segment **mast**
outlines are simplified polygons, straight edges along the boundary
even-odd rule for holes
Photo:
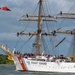
[[[73,36],[73,50],[74,54],[73,57],[74,59],[73,59],[75,63],[75,34]],[[74,30],[75,32],[75,29]]]
[[[74,63],[75,61],[75,45],[74,47]],[[74,36],[74,46],[75,44],[75,34]]]
[[[39,0],[39,7],[38,20],[38,24],[37,37],[37,48],[36,55],[39,55],[40,53],[41,40],[41,36],[42,28],[41,22],[42,18],[41,19],[42,9],[42,0]]]
[[[64,15],[71,15],[71,16],[61,16],[61,17],[57,17],[57,18],[65,18],[65,19],[75,19],[74,15],[75,16],[75,12],[71,12],[72,13],[62,12],[62,11],[58,14],[63,15],[64,14]],[[73,36],[73,53],[74,53],[73,55],[73,60],[75,62],[75,46],[74,46],[75,45],[75,29],[73,31],[64,32],[64,33],[67,33],[70,34],[70,32],[71,32],[71,34],[73,34],[74,36]],[[60,33],[61,33],[61,32]],[[63,33],[63,32],[62,33]]]
[[[21,31],[23,32],[17,32],[17,36],[22,35],[28,35],[32,37],[33,36],[37,36],[36,49],[36,55],[40,55],[40,51],[41,43],[41,37],[42,35],[51,36],[57,36],[52,34],[54,33],[50,33],[42,32],[42,21],[45,22],[45,21],[52,22],[58,22],[54,19],[50,19],[55,17],[52,17],[49,15],[44,16],[46,15],[42,15],[42,4],[43,0],[39,0],[39,6],[38,15],[27,14],[23,15],[20,19],[17,20],[22,21],[37,21],[38,23],[37,27],[37,31],[35,32],[27,32]]]

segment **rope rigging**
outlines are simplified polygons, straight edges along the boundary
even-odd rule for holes
[[[46,49],[49,50],[49,45],[50,47],[52,46],[50,46],[52,43],[53,47],[58,47],[60,44],[62,44],[62,42],[64,42],[67,36],[66,34],[66,37],[62,37],[62,35],[61,36],[58,36],[59,33],[58,33],[64,26],[63,23],[65,22],[65,19],[63,19],[60,24],[57,23],[54,24],[54,23],[52,24],[52,23],[49,23],[47,22],[42,24],[42,28],[44,29],[42,30],[42,34],[41,34],[43,36],[43,35],[46,35],[47,36],[48,34],[52,34],[52,36],[48,36],[47,38],[48,38],[47,41],[46,40],[44,40],[44,38],[42,39],[42,43],[44,47],[45,47],[44,50],[46,50]],[[51,9],[48,10],[49,1],[48,4],[46,2],[44,2],[44,5],[42,6],[43,12],[42,13],[43,15],[41,16],[44,21],[44,19],[47,19],[48,16],[49,19],[52,19],[50,14],[51,14]],[[20,42],[20,40],[23,42],[23,45],[20,48],[19,50],[21,50],[28,43],[28,41],[30,41],[33,36],[32,34],[31,31],[30,34],[29,33],[30,36],[26,42],[23,41],[21,36],[20,37],[19,36],[17,42],[16,42],[14,47],[17,47]],[[27,28],[29,28],[29,23],[31,23],[28,21],[27,24],[20,29],[21,30],[23,29],[23,32],[26,31]],[[56,13],[59,10],[59,8],[61,8],[62,7],[62,4],[64,2],[64,0],[63,1],[61,1],[61,3],[58,8],[56,9],[57,11],[54,12],[53,13]],[[22,17],[26,17],[29,18],[30,17],[30,19],[32,19],[33,15],[32,15],[32,17],[30,17],[31,15],[27,14],[22,16]],[[69,13],[74,5],[75,3],[73,3],[73,4],[68,12]],[[38,4],[37,7],[35,8],[35,11],[32,13],[35,14],[37,10]],[[12,33],[14,31],[15,28],[13,28],[13,26],[10,27],[12,29]],[[43,19],[43,18],[46,14],[49,14]],[[58,40],[62,37],[62,39],[58,42]],[[44,8],[46,8],[47,11],[44,10]],[[37,17],[37,15],[35,15],[35,19]],[[48,46],[48,49],[45,46],[47,45]],[[16,26],[17,30],[19,29]],[[47,44],[45,44],[45,41]],[[54,42],[57,42],[57,43],[54,43]],[[40,32],[38,31],[38,33]],[[50,48],[52,50],[52,48]],[[36,35],[37,33],[35,34]],[[36,44],[33,44],[36,45]],[[61,5],[61,7],[60,6]],[[44,24],[46,24],[44,25]],[[47,33],[49,33],[47,34]],[[45,7],[46,6],[46,7]],[[67,15],[66,15],[67,16]],[[54,19],[53,19],[54,20]],[[13,29],[12,28],[13,28]],[[36,31],[37,32],[37,31]],[[19,35],[19,34],[18,34]],[[56,38],[56,39],[55,39]],[[5,41],[4,41],[5,42]],[[50,41],[50,42],[49,42]],[[44,42],[44,43],[43,43]]]

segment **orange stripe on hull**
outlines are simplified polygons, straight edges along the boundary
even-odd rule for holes
[[[23,70],[26,71],[26,68],[23,61],[21,57],[18,57],[18,59],[21,65]]]

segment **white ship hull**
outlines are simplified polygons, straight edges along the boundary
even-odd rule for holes
[[[56,72],[69,73],[75,73],[75,63],[71,62],[52,62],[42,61],[32,60],[25,58],[19,58],[21,59],[17,58],[17,62],[15,62],[15,61],[14,59],[15,64],[16,68],[16,70],[25,71],[36,71],[49,72]]]

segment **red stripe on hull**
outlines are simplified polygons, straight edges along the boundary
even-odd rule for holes
[[[18,57],[18,59],[21,65],[23,70],[26,71],[26,68],[23,61],[21,57]]]

